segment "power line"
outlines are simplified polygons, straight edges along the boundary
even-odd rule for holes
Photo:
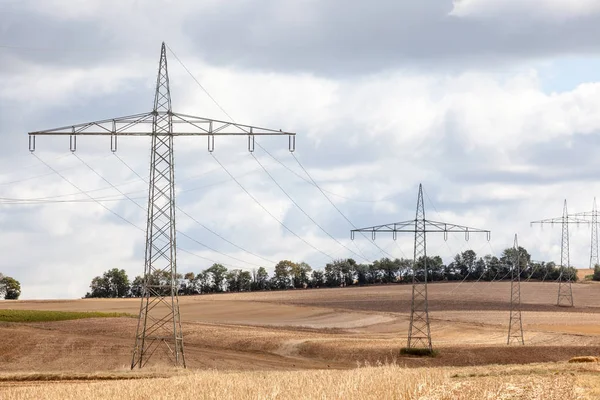
[[[63,194],[48,196],[32,198],[6,198],[0,197],[0,201],[2,200],[16,202],[42,202],[46,200],[57,199],[64,197],[68,197],[78,195],[82,192],[77,192],[73,193]],[[107,187],[94,189],[85,191],[85,193],[91,193],[108,190],[118,186],[125,186],[139,181],[137,178],[136,180],[124,182],[116,185]],[[103,197],[96,197],[96,199],[111,199],[115,196],[105,196]],[[60,202],[76,202],[82,199],[73,199],[71,200],[65,200]],[[137,193],[137,191],[129,193],[130,194]],[[120,199],[112,199],[115,200],[122,200]]]
[[[170,47],[167,44],[166,46],[171,53],[184,69],[196,83],[217,106],[231,121],[235,122],[235,121],[216,100],[212,96],[196,78]]]
[[[214,235],[225,241],[235,247],[245,252],[272,264],[277,264],[273,261],[252,252],[238,245],[216,232],[200,222],[193,217],[178,206],[175,208],[199,225]],[[127,163],[117,154],[113,153],[121,163],[135,175],[137,176],[145,182],[146,182],[144,178]]]
[[[319,190],[342,216],[355,228],[356,227],[327,196],[324,191],[312,178],[292,152],[292,154],[300,166],[309,177],[312,183],[307,180],[288,167],[276,158],[258,142],[256,143],[258,146],[276,161],[302,179],[318,188]],[[170,47],[167,44],[167,47],[179,63],[194,81],[206,94],[212,101],[231,121],[235,122],[235,120],[219,103],[208,91],[191,72]],[[327,255],[294,233],[276,218],[237,181],[225,168],[214,155],[214,153],[210,153],[213,157],[248,195],[272,217],[293,234],[315,249],[322,253]],[[387,252],[375,243],[373,243],[382,253],[393,258],[395,257]],[[287,197],[304,213],[304,212],[290,196]],[[316,223],[313,219],[309,217],[319,228],[323,230],[320,225]],[[272,179],[281,189],[281,186],[275,181],[273,177],[269,175]],[[343,246],[354,254],[357,254],[345,246]],[[362,259],[368,260],[363,254]],[[406,256],[400,248],[401,252],[405,258]],[[335,238],[333,239],[339,243]],[[365,238],[367,237],[363,234]]]
[[[0,44],[0,49],[14,50],[23,51],[42,52],[63,53],[97,53],[110,51],[118,49],[104,48],[98,48],[82,47],[78,48],[70,47],[72,48],[58,47],[48,47],[26,46],[4,44]],[[0,10],[3,14],[6,10]]]
[[[172,54],[188,74],[213,102],[231,121],[235,122],[235,120],[219,103],[197,79],[169,46],[167,44],[167,47]],[[289,231],[299,238],[301,237],[294,233],[275,217],[259,202],[230,174],[230,175],[247,194],[272,217],[276,220]],[[300,166],[311,179],[313,185],[317,187],[342,216],[355,228],[356,228],[325,194],[308,173],[302,166],[296,158],[296,160]],[[262,146],[257,142],[255,143],[270,156],[282,165],[287,168],[302,179],[306,181],[306,180],[279,161]],[[383,254],[386,254],[391,257],[394,257],[386,252],[380,247],[377,244],[373,243]],[[216,158],[212,152],[211,154],[220,165],[229,173],[221,163]],[[300,239],[322,253],[328,255],[302,239]],[[309,217],[318,227],[322,229],[313,219]],[[296,202],[292,200],[302,212],[304,212],[297,204]],[[278,186],[281,188],[281,186],[269,175]],[[363,259],[368,260],[363,254]],[[258,164],[262,167],[262,164]],[[291,200],[291,197],[287,197]],[[350,250],[354,255],[354,252]],[[284,191],[286,195],[288,194]],[[403,253],[401,249],[402,255]]]
[[[122,195],[124,196],[144,212],[147,212],[147,209],[121,191],[109,181],[98,172],[95,170],[75,153],[72,154],[95,174],[103,180],[110,185]],[[260,267],[262,265],[255,264],[224,253],[205,244],[201,242],[187,234],[179,230],[176,230],[177,233],[214,252],[230,258],[240,262],[249,264]]]
[[[230,172],[216,157],[214,153],[210,153],[213,158],[238,185],[254,202],[258,205],[270,216],[276,221],[285,229],[293,235],[309,246],[315,250],[333,260],[333,257],[327,253],[321,250],[297,234],[276,217],[241,184]]]
[[[236,244],[208,227],[197,220],[192,216],[177,206],[176,205],[177,210],[205,229],[214,235],[233,246],[247,253],[263,260],[272,264],[276,264],[277,263],[257,254],[250,251]]]
[[[145,207],[142,206],[129,196],[118,188],[117,186],[113,184],[101,174],[98,172],[82,159],[74,152],[73,151],[73,156],[75,157],[91,171],[105,182],[113,189],[144,211],[147,211]]]
[[[308,242],[294,232],[284,224],[270,212],[253,196],[241,184],[224,166],[211,151],[211,154],[215,160],[231,177],[246,194],[254,200],[257,204],[283,227],[295,236],[314,249],[332,259],[334,258],[329,255]],[[199,81],[179,58],[171,48],[167,45],[168,49],[184,69],[195,82],[213,102],[231,121],[235,122],[235,120],[217,101]],[[259,164],[280,188],[281,187],[259,162]],[[304,212],[297,204],[296,202],[292,200],[302,212]],[[259,143],[258,146],[264,149]],[[319,225],[315,223],[318,227],[322,229]],[[315,221],[309,217],[313,222]],[[284,191],[286,195],[288,194]],[[291,199],[291,197],[287,196]],[[305,215],[309,215],[305,213]]]
[[[293,157],[301,168],[313,183],[314,185],[337,211],[354,229],[358,229],[335,204],[325,193],[316,182],[300,162],[293,152],[291,153]],[[370,242],[376,247],[383,253],[390,257],[394,258],[394,256],[387,252],[378,245],[373,241]],[[365,238],[367,238],[365,234],[359,231],[360,234]],[[399,249],[402,255],[406,258],[406,256],[403,251]]]
[[[132,226],[138,230],[145,232],[145,230],[126,218],[111,209],[107,207],[98,200],[94,198],[88,194],[58,171],[34,153],[32,153],[37,159],[54,173],[60,177],[66,182],[68,183],[83,194],[90,198],[89,199],[97,204],[121,220]],[[187,250],[178,246],[177,249],[186,253],[205,260],[209,261],[213,263],[219,263],[218,261],[205,257]],[[238,268],[237,266],[225,263],[220,263],[228,266]]]
[[[10,198],[0,197],[0,204],[31,204],[35,205],[40,204],[91,202],[93,200],[87,199],[57,200],[50,201],[50,199],[73,196],[81,194],[81,192],[50,196],[31,198]],[[230,182],[230,179],[223,180],[204,185],[186,189],[180,191],[179,194],[186,193]],[[112,195],[108,196],[95,197],[96,200],[100,200],[105,202],[120,201],[125,200],[127,197],[119,197]],[[111,189],[113,187],[105,187],[84,191],[87,193],[91,193]],[[125,193],[125,195],[131,195],[147,191],[147,189],[143,189]],[[124,186],[138,181],[138,179],[114,185],[117,186]],[[259,171],[257,170],[251,170],[237,176],[242,177]],[[200,176],[207,174],[209,172],[195,176],[195,177],[182,180],[182,182],[196,179]],[[147,197],[134,197],[134,199],[139,200],[147,199]],[[140,177],[142,182],[148,183],[147,181]],[[47,176],[53,174],[51,171]]]
[[[12,181],[0,182],[0,186],[2,186],[16,184],[31,180],[48,176],[53,174],[53,172],[50,172],[38,175],[37,175],[30,177],[20,179],[16,179]],[[73,166],[62,169],[61,172],[77,168],[79,166],[75,165],[77,166]],[[53,160],[57,160],[68,156],[68,154],[64,154],[53,159]],[[21,170],[30,168],[34,165],[31,165],[26,167],[20,168],[18,169]],[[103,157],[100,158],[106,158],[107,156]]]
[[[401,196],[401,194],[396,194],[382,198],[374,200],[361,199],[357,199],[345,196],[331,191],[324,188],[320,188],[325,192],[337,197],[350,201],[368,203],[376,203],[390,200]],[[264,147],[260,145],[260,143],[256,142],[256,145],[264,151],[275,161],[297,177],[309,185],[317,187],[317,185],[309,180],[302,176],[280,160],[278,159],[272,154]]]
[[[318,228],[342,247],[349,251],[353,254],[364,259],[364,260],[369,261],[366,257],[355,252],[342,243],[328,232],[307,213],[287,192],[275,179],[258,159],[253,152],[251,154],[254,159],[260,166],[263,170],[269,177],[286,196],[309,220],[315,224]]]
[[[47,163],[34,153],[30,153],[35,157],[47,167],[61,178],[90,199],[115,216],[123,221],[139,230],[144,232],[145,230],[134,223],[123,217],[109,208],[104,205],[84,191],[78,186],[72,182],[62,174]]]

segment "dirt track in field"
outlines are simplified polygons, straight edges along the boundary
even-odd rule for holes
[[[424,359],[399,356],[398,350],[405,345],[409,313],[411,287],[406,285],[211,295],[180,297],[187,365],[192,368],[228,370],[285,370],[323,368],[352,368],[359,364],[392,361],[409,366],[505,364],[564,360],[576,355],[600,355],[600,284],[577,284],[573,286],[575,308],[555,307],[557,284],[527,282],[522,285],[523,319],[527,347],[509,347],[505,346],[510,283],[433,283],[429,288],[431,327],[434,346],[440,350],[440,357]],[[0,323],[0,369],[4,371],[92,371],[125,370],[129,367],[137,320],[130,318],[117,318],[38,323]],[[1,302],[0,308],[119,312],[138,313],[139,299],[84,299],[86,300]]]

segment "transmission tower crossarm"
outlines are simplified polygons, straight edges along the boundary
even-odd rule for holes
[[[173,113],[173,124],[181,123],[188,124],[198,129],[198,132],[193,132],[189,135],[210,135],[214,134],[225,135],[282,135],[295,136],[297,133],[283,131],[280,129],[267,128],[237,123],[229,121],[225,121],[177,113]]]
[[[486,233],[489,241],[490,239],[491,231],[466,226],[448,223],[429,220],[422,220],[424,231],[426,233],[464,233],[468,236],[469,233]],[[414,233],[416,220],[409,220],[405,221],[388,224],[379,225],[351,230],[351,237],[353,238],[355,232],[369,232],[373,235],[379,232],[386,233]]]
[[[118,134],[131,135],[135,133],[128,131],[129,128],[141,124],[148,124],[148,132],[139,132],[139,135],[149,135],[151,131],[151,127],[153,116],[153,112],[147,112],[114,118],[76,124],[44,130],[29,132],[28,136],[47,135],[111,135]]]
[[[242,136],[249,135],[266,135],[273,136],[280,135],[295,136],[296,133],[279,130],[210,119],[169,112],[150,112],[109,119],[82,123],[45,130],[29,132],[29,136],[46,135],[113,135],[136,136],[152,136],[152,124],[155,116],[171,115],[173,124],[180,124],[174,126],[173,136],[232,135]],[[183,131],[178,131],[175,126],[188,125],[190,129]],[[136,129],[131,129],[134,125]]]
[[[279,130],[212,119],[176,113],[169,110],[163,110],[131,115],[116,118],[82,123],[39,131],[29,132],[29,151],[35,151],[35,137],[45,135],[70,136],[70,151],[76,151],[76,136],[111,136],[111,150],[116,151],[116,136],[152,136],[158,134],[172,136],[209,136],[209,151],[214,150],[214,136],[248,136],[248,151],[254,151],[254,136],[289,136],[289,151],[295,151],[295,133]],[[152,130],[156,119],[161,120],[169,118],[171,126],[168,133],[164,132],[157,133]]]
[[[593,217],[594,215],[598,215],[598,211],[584,211],[586,212],[581,212],[577,213],[569,214],[569,218],[574,217]]]
[[[573,224],[588,224],[592,223],[591,219],[592,215],[582,215],[583,213],[579,213],[577,214],[569,214],[565,217],[559,217],[541,220],[535,221],[531,221],[530,224],[560,224],[564,223]]]

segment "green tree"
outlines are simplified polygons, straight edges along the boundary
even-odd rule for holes
[[[212,288],[212,275],[205,270],[203,271],[202,271],[198,274],[197,275],[195,279],[196,280],[197,288],[198,289],[200,293],[210,293]]]
[[[227,268],[220,264],[216,263],[209,268],[204,272],[210,274],[212,282],[211,291],[214,292],[224,292],[224,285],[226,280]]]
[[[571,281],[576,282],[578,281],[577,269],[575,267],[571,266],[570,266],[566,268],[565,267],[564,273],[563,275],[565,280],[566,280],[570,279]]]
[[[183,278],[181,274],[176,274],[174,278],[174,282],[171,281],[171,275],[170,271],[162,270],[154,270],[151,274],[147,276],[149,286],[152,286],[152,290],[150,292],[150,296],[153,296],[155,293],[164,296],[170,295],[172,286],[172,284],[176,291],[180,286],[178,282]]]
[[[367,283],[372,284],[378,283],[381,282],[382,274],[381,269],[380,271],[379,266],[374,263],[373,264],[369,264],[369,268],[367,274]]]
[[[354,273],[356,277],[358,285],[363,285],[368,283],[368,279],[369,265],[367,264],[358,264],[354,266]]]
[[[13,278],[9,276],[5,276],[0,273],[0,295],[3,295],[5,300],[16,300],[20,297],[21,289],[20,282]]]
[[[354,282],[354,278],[356,262],[352,259],[337,259],[330,263],[327,263],[325,267],[325,277],[327,285],[331,287],[352,285]]]
[[[400,278],[401,281],[405,280],[410,276],[412,277],[413,260],[409,259],[401,258],[402,259],[397,259],[394,261],[397,265],[398,267],[397,277],[396,279]]]
[[[242,271],[240,274],[239,279],[239,283],[240,291],[250,291],[251,289],[252,278],[250,272],[248,271]]]
[[[196,285],[196,277],[194,273],[193,272],[189,272],[184,275],[184,281],[182,282],[181,289],[180,293],[187,295],[197,294],[198,293]]]
[[[529,265],[531,261],[531,257],[525,248],[519,246],[517,250],[518,250],[519,262],[519,267],[522,272],[527,270]],[[504,250],[501,256],[500,261],[504,264],[512,267],[516,256],[514,247],[512,247]]]
[[[600,264],[596,264],[594,267],[594,271],[593,278],[594,281],[600,281]]]
[[[461,253],[455,255],[453,262],[449,266],[454,279],[463,279],[471,276],[475,269],[475,265],[477,258],[476,253],[472,250],[467,250]]]
[[[251,290],[265,290],[269,288],[269,277],[268,273],[264,267],[259,267],[258,270],[253,270]]]
[[[113,268],[105,272],[102,276],[98,276],[92,279],[90,286],[91,291],[87,293],[85,297],[105,298],[128,297],[131,289],[128,277],[124,269]]]
[[[291,283],[290,276],[291,272],[293,268],[297,268],[297,265],[291,261],[287,260],[283,260],[278,262],[274,269],[274,273],[273,282],[276,288],[281,289],[285,289],[289,288]]]
[[[106,298],[110,297],[110,283],[106,277],[102,276],[97,276],[92,279],[90,286],[91,291],[86,294],[85,297],[90,298]]]
[[[476,260],[474,274],[472,274],[472,278],[476,280],[478,280],[482,279],[485,273],[486,269],[486,265],[484,259],[480,257],[477,261]]]
[[[131,285],[131,289],[130,292],[132,297],[140,297],[142,296],[143,284],[143,277],[138,275],[134,279]]]
[[[353,285],[355,277],[355,271],[356,261],[351,258],[347,258],[341,267],[341,271],[342,281],[345,286]]]
[[[251,286],[251,277],[250,272],[239,269],[235,269],[227,272],[226,276],[227,288],[231,292],[249,291]]]
[[[319,270],[314,270],[311,275],[311,287],[318,288],[323,286],[324,284],[324,275],[323,271]]]
[[[108,280],[110,287],[110,291],[111,297],[125,297],[129,296],[130,288],[130,284],[129,279],[124,269],[114,268],[104,273],[104,277]]]
[[[311,266],[304,262],[297,264],[293,263],[290,267],[290,271],[292,278],[292,283],[293,287],[298,288],[302,288],[307,286],[309,282],[309,275],[312,270]]]
[[[396,281],[398,270],[399,272],[399,264],[393,261],[386,257],[381,259],[382,260],[377,260],[373,262],[374,267],[381,271],[382,279],[384,283],[391,283]]]
[[[443,265],[443,261],[440,256],[435,256],[431,257],[427,256],[426,258],[427,274],[427,281],[438,281],[443,280],[444,276],[445,266]],[[417,263],[417,267],[419,271],[423,271],[423,257],[421,257]]]
[[[486,274],[484,278],[485,280],[490,281],[496,280],[501,278],[506,274],[505,269],[500,261],[496,256],[487,255],[483,257],[486,264]]]

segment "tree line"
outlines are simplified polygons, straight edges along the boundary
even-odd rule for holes
[[[174,284],[179,295],[189,295],[213,293],[332,287],[343,287],[357,285],[364,285],[401,283],[411,283],[414,272],[422,281],[425,273],[424,264],[427,268],[427,280],[432,282],[445,281],[491,281],[511,279],[511,273],[515,252],[514,248],[506,248],[499,257],[488,255],[479,258],[473,250],[468,250],[456,255],[452,261],[445,266],[440,256],[420,258],[413,269],[413,260],[383,258],[368,264],[360,264],[351,258],[335,260],[325,265],[323,269],[314,269],[306,263],[283,260],[276,264],[272,275],[263,267],[249,271],[240,269],[229,269],[217,263],[199,273],[189,272],[183,275],[177,274]],[[89,292],[84,297],[138,297],[142,296],[143,277],[137,275],[131,282],[123,269],[114,268],[92,279]],[[533,262],[530,255],[524,247],[518,247],[522,279],[544,281],[558,280],[560,276],[560,267],[553,262]],[[150,286],[163,288],[151,290],[163,290],[170,293],[170,273],[162,271],[156,271],[148,277]],[[565,270],[565,279],[569,277],[574,281],[578,280],[575,267],[570,267]]]
[[[21,289],[20,282],[10,276],[6,276],[0,273],[0,297],[2,297],[6,300],[16,300],[20,297],[21,293]]]

